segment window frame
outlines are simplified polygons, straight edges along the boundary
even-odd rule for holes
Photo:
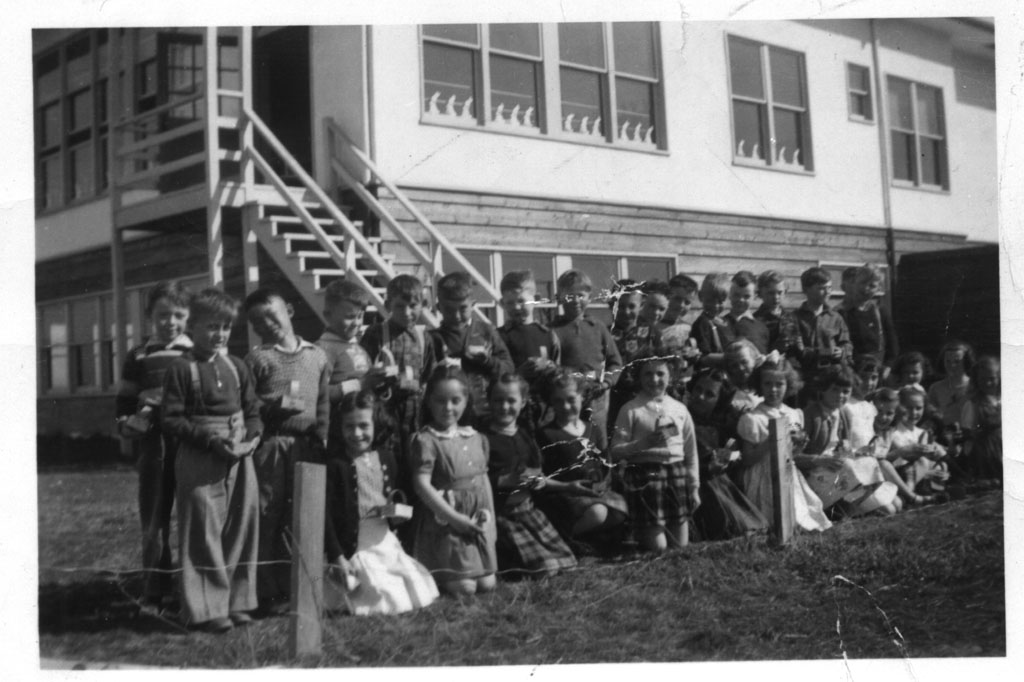
[[[886,74],[886,96],[888,139],[890,151],[890,181],[894,187],[944,193],[951,192],[950,169],[949,165],[947,120],[943,88],[893,74]],[[918,87],[929,88],[937,93],[937,117],[941,135],[937,136],[919,131],[918,108]],[[895,80],[909,85],[909,99],[913,129],[900,128],[888,108],[890,104],[889,89]],[[942,176],[939,183],[927,183],[922,180],[921,151],[921,138],[941,142],[939,161]],[[913,179],[896,178],[896,156],[892,137],[897,134],[910,135],[913,142],[911,157],[913,161]]]
[[[731,136],[731,152],[733,165],[751,168],[764,169],[811,176],[815,174],[809,91],[805,53],[790,48],[732,33],[725,33],[726,71],[729,106],[729,120]],[[762,99],[733,93],[732,54],[729,42],[733,40],[741,41],[757,46],[761,69]],[[737,100],[764,108],[765,113],[760,132],[762,139],[768,140],[772,150],[766,152],[763,162],[756,157],[738,155],[739,142],[737,138],[734,104]],[[802,108],[776,101],[773,96],[771,62],[771,49],[789,53],[798,57],[800,72],[800,93],[804,104]],[[801,113],[800,134],[805,141],[800,163],[780,161],[776,158],[775,108]]]
[[[568,250],[560,249],[551,253],[539,253],[535,247],[496,246],[484,246],[476,244],[459,243],[454,246],[461,252],[470,252],[488,259],[492,285],[497,289],[505,272],[503,254],[526,254],[549,259],[550,269],[548,274],[554,290],[557,285],[557,278],[560,273],[573,267],[572,260],[573,256],[588,257],[611,257],[616,259],[616,278],[629,277],[629,262],[631,258],[640,259],[663,260],[668,264],[669,278],[679,272],[678,261],[675,254],[644,252],[630,252],[624,255],[622,251],[600,250]],[[481,301],[476,304],[499,326],[504,322],[504,312],[498,303]],[[542,301],[535,304],[535,309],[550,311],[544,314],[552,318],[559,314],[557,300],[553,297],[558,293],[553,290],[551,299],[545,298],[541,292],[537,292]],[[607,301],[592,301],[588,307],[588,311],[596,311],[602,315],[608,311]],[[609,288],[609,283],[595,281],[593,285],[595,291]]]
[[[36,174],[36,214],[40,215],[61,210],[99,199],[107,194],[109,187],[107,148],[110,114],[107,100],[110,80],[109,67],[102,55],[101,46],[105,45],[109,56],[111,36],[107,28],[81,30],[33,57],[34,166]],[[75,58],[68,55],[83,42],[87,42],[86,53],[88,57],[88,83],[75,86],[69,83],[69,63]],[[52,59],[56,60],[58,92],[55,98],[41,101],[39,85],[41,63]],[[73,154],[87,148],[90,155],[86,174],[90,183],[79,197],[75,190],[76,169],[72,161]],[[89,96],[89,122],[74,128],[75,98]],[[46,169],[49,162],[58,163],[59,185],[52,205],[47,202],[50,191]],[[58,129],[54,140],[46,139],[46,111],[57,106],[56,118]]]
[[[875,124],[875,99],[873,92],[872,70],[869,66],[847,61],[845,65],[846,89],[847,96],[848,116],[849,120],[871,125]],[[861,69],[867,75],[867,90],[855,89],[851,80],[851,69]],[[867,115],[858,114],[853,109],[851,98],[856,95],[866,97],[866,103]]]
[[[506,134],[545,138],[565,142],[661,154],[668,154],[668,148],[664,88],[664,73],[659,22],[642,22],[650,27],[655,76],[651,77],[616,70],[614,64],[614,22],[601,22],[605,65],[603,69],[561,61],[558,24],[536,22],[539,38],[539,58],[491,47],[490,24],[474,24],[477,30],[477,45],[425,34],[423,25],[418,25],[419,59],[420,123]],[[474,76],[472,97],[477,106],[475,115],[441,113],[428,104],[425,70],[425,44],[447,45],[472,52]],[[516,125],[490,119],[492,102],[491,67],[492,55],[503,58],[531,61],[536,64],[537,107],[533,116],[536,126]],[[602,75],[601,120],[608,122],[603,133],[596,135],[567,131],[563,125],[560,73],[563,68],[591,71]],[[651,141],[620,139],[616,101],[616,78],[648,84],[652,91],[651,114],[654,132]]]

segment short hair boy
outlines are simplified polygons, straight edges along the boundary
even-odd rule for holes
[[[771,349],[779,349],[779,339],[781,334],[782,320],[786,313],[782,305],[787,289],[785,279],[780,273],[774,270],[766,270],[757,277],[757,294],[762,303],[753,314],[754,318],[763,323],[769,331],[768,346]]]
[[[497,330],[508,349],[514,365],[519,373],[534,373],[543,366],[550,364],[558,365],[560,358],[560,345],[557,337],[549,327],[534,320],[534,303],[536,296],[536,284],[532,270],[519,270],[506,273],[502,279],[499,286],[502,297],[501,304],[507,321]]]
[[[587,308],[592,294],[592,283],[590,277],[582,270],[570,269],[560,274],[557,280],[557,296],[563,312],[551,325],[561,344],[563,367],[582,373],[589,381],[602,384],[605,390],[614,384],[622,367],[622,361],[613,336],[605,325],[587,314]],[[607,395],[603,394],[591,401],[591,420],[600,429],[607,430]]]
[[[735,338],[746,338],[752,342],[761,354],[768,352],[770,334],[766,325],[755,318],[751,307],[755,294],[756,277],[751,272],[743,270],[736,273],[732,278],[729,291],[730,309],[725,315],[723,319],[730,328]]]
[[[722,363],[725,348],[737,338],[732,330],[721,318],[725,303],[729,295],[731,279],[728,273],[709,273],[702,282],[699,294],[703,310],[693,324],[690,337],[696,345],[704,363],[715,365]]]
[[[265,426],[264,439],[255,455],[259,484],[261,512],[259,552],[260,562],[285,562],[259,565],[257,589],[262,609],[270,613],[283,613],[289,606],[291,581],[289,539],[291,508],[290,497],[294,466],[297,461],[322,461],[328,433],[330,365],[324,350],[296,335],[291,324],[293,309],[276,290],[262,287],[250,294],[245,301],[246,316],[263,343],[251,349],[245,360],[254,375],[256,393],[262,403],[261,414]]]
[[[668,308],[663,318],[657,325],[661,334],[663,348],[668,352],[680,355],[693,355],[687,352],[687,341],[691,333],[692,325],[686,320],[693,302],[697,299],[698,283],[688,276],[680,273],[670,278],[668,282],[669,293],[668,300]]]
[[[172,363],[190,351],[194,345],[186,332],[193,292],[178,281],[165,281],[157,284],[149,292],[145,313],[154,334],[141,344],[129,350],[124,363],[115,406],[119,434],[124,438],[130,439],[139,474],[139,510],[142,530],[143,603],[145,609],[158,609],[162,600],[173,595],[174,590],[171,569],[170,523],[175,494],[175,441],[160,430],[159,419],[165,373]]]
[[[891,364],[899,355],[899,344],[895,324],[888,308],[875,298],[879,291],[882,283],[882,272],[875,264],[867,263],[862,266],[854,268],[842,302],[838,309],[848,328],[852,345],[854,358],[869,354],[885,364]]]
[[[801,274],[801,283],[805,300],[792,316],[794,328],[788,354],[798,361],[804,378],[808,385],[813,384],[821,372],[832,365],[848,365],[852,359],[852,347],[847,326],[841,315],[829,305],[828,299],[831,288],[831,276],[828,271],[820,267],[811,267]],[[805,390],[799,400],[802,406],[811,395]]]
[[[482,423],[490,412],[487,394],[490,383],[503,373],[514,371],[513,361],[505,344],[495,328],[473,314],[476,302],[474,281],[466,272],[458,271],[446,274],[437,283],[437,306],[442,318],[440,326],[428,332],[436,360],[459,363],[469,382],[468,420],[475,423]]]
[[[238,313],[238,301],[218,289],[208,288],[198,293],[191,303],[190,327],[193,335],[193,350],[174,360],[165,375],[161,420],[163,430],[178,441],[176,495],[180,549],[182,617],[186,624],[198,626],[219,633],[252,621],[249,612],[257,607],[256,579],[258,554],[259,499],[252,453],[263,429],[252,374],[242,359],[225,354],[232,327]]]
[[[359,332],[363,322],[365,311],[370,302],[369,293],[354,282],[341,279],[330,282],[325,291],[324,317],[326,321],[326,329],[315,343],[326,352],[331,371],[329,386],[329,398],[331,405],[337,405],[345,393],[360,391],[362,387],[362,379],[370,368],[371,362],[368,354],[358,341]]]

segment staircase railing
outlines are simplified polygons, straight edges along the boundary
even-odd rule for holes
[[[270,147],[340,228],[346,240],[346,251],[350,251],[347,244],[354,244],[358,251],[387,282],[396,276],[395,271],[382,257],[362,233],[337,206],[318,183],[311,177],[256,113],[245,106],[243,112],[253,129]],[[374,305],[383,311],[384,301],[374,287],[354,266],[354,257],[342,251],[305,207],[291,192],[281,177],[253,145],[246,149],[246,153],[253,161],[259,172],[265,176],[276,189],[306,228],[336,263],[344,267],[347,279],[351,278],[369,293]],[[437,326],[438,321],[432,313],[423,311],[424,319],[432,326]]]
[[[325,121],[331,167],[345,186],[354,191],[365,204],[427,270],[435,280],[444,274],[441,261],[442,256],[448,256],[476,282],[496,303],[500,301],[501,295],[488,279],[482,275],[412,202],[408,196],[383,175],[366,153],[354,144],[335,121],[328,117]],[[395,217],[346,166],[343,159],[352,161],[360,166],[359,175],[368,174],[371,179],[387,189],[428,235],[430,250],[429,254],[416,242]],[[487,321],[486,315],[475,307],[476,315]]]

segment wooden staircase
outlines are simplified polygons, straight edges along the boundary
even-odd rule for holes
[[[344,278],[349,269],[353,269],[372,286],[373,294],[383,299],[387,281],[394,273],[382,272],[367,258],[358,253],[355,242],[338,229],[337,223],[311,193],[303,187],[289,187],[289,193],[300,203],[339,251],[345,255],[345,260],[339,263],[319,242],[317,236],[308,230],[302,218],[296,215],[285,202],[268,202],[251,204],[246,208],[254,213],[250,218],[256,223],[253,233],[266,254],[296,288],[313,310],[320,314],[324,307],[324,291],[330,282]],[[381,252],[381,239],[377,237],[364,237],[393,271],[395,256]],[[353,227],[362,231],[364,226],[361,220],[351,220]],[[348,216],[351,209],[339,206],[339,210]]]

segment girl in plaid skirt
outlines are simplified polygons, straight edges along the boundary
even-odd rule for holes
[[[697,449],[693,421],[686,407],[666,394],[666,390],[671,382],[671,366],[667,358],[649,357],[636,360],[641,390],[637,397],[627,403],[618,414],[611,447],[612,459],[626,463],[622,477],[634,533],[642,548],[648,551],[664,551],[670,542],[677,547],[688,544],[688,520],[700,503]]]
[[[531,491],[543,487],[566,487],[570,484],[547,480],[542,474],[540,450],[531,435],[517,423],[529,389],[524,380],[514,374],[504,374],[490,386],[489,399],[491,418],[484,434],[490,445],[488,472],[495,498],[498,561],[500,570],[520,571],[538,576],[553,575],[563,569],[576,567],[577,562],[572,552],[544,513],[534,506]]]

